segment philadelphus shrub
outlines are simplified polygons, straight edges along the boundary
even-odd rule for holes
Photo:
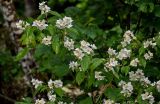
[[[121,40],[117,46],[113,47],[107,47],[106,53],[102,55],[100,53],[100,47],[96,44],[95,40],[88,38],[82,38],[76,34],[80,33],[81,35],[85,33],[80,31],[77,27],[79,26],[73,18],[68,16],[61,15],[56,12],[51,10],[46,4],[46,2],[39,3],[39,8],[41,11],[41,15],[37,19],[30,21],[25,21],[21,20],[16,24],[18,28],[24,31],[24,33],[21,39],[22,44],[26,45],[27,50],[34,48],[35,50],[35,58],[39,65],[37,72],[41,73],[43,71],[52,75],[47,76],[47,73],[43,76],[39,77],[36,76],[32,78],[31,83],[35,90],[32,98],[35,98],[29,102],[31,103],[38,104],[106,104],[156,104],[160,101],[157,100],[158,94],[160,91],[160,80],[151,80],[146,76],[144,71],[146,66],[154,57],[154,53],[157,46],[156,42],[156,38],[145,40],[141,43],[135,35],[129,30],[125,32]],[[21,57],[25,56],[25,49],[16,56]],[[136,42],[137,47],[133,47]]]

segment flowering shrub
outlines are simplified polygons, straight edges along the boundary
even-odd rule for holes
[[[147,39],[139,37],[139,35],[131,32],[135,30],[128,30],[123,33],[119,26],[108,31],[104,31],[92,24],[86,25],[82,23],[75,17],[69,17],[51,10],[44,2],[39,4],[39,9],[41,10],[41,14],[38,18],[34,20],[30,19],[26,21],[21,20],[16,24],[18,29],[22,29],[24,33],[21,38],[21,43],[26,46],[22,51],[20,51],[16,58],[19,60],[26,55],[29,50],[34,49],[34,57],[39,66],[38,65],[38,70],[32,70],[33,78],[31,83],[34,88],[33,99],[27,97],[23,99],[23,103],[48,104],[108,104],[157,104],[160,100],[160,77],[158,72],[155,76],[147,73],[152,73],[153,70],[159,70],[149,66],[152,64],[156,64],[156,57],[158,57],[158,48],[157,44],[159,40],[159,36],[152,37]],[[118,30],[119,37],[116,41],[112,41],[114,45],[110,44],[106,44],[111,40],[107,40],[106,34],[110,32],[114,32]],[[94,31],[88,30],[89,27],[96,30]],[[102,35],[95,35],[97,31]],[[88,34],[88,32],[93,32],[92,34]]]

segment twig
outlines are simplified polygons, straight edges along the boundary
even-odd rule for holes
[[[15,103],[17,101],[4,95],[0,94],[0,97],[9,101]]]

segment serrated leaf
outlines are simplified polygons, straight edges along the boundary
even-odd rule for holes
[[[79,85],[82,83],[85,77],[85,72],[81,71],[80,70],[76,76],[76,81],[78,84]]]

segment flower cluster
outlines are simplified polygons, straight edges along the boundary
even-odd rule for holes
[[[54,92],[51,91],[50,90],[47,94],[49,101],[55,102],[56,100],[56,95],[52,93]]]
[[[43,98],[41,99],[37,99],[35,103],[36,104],[45,104],[46,103],[44,99]]]
[[[108,51],[107,51],[110,56],[117,55],[116,50],[115,50],[111,48],[109,48]]]
[[[149,104],[153,104],[155,101],[154,102],[154,97],[152,96],[152,92],[148,93],[150,92],[146,92],[143,94],[141,94],[142,98],[142,100],[146,100],[149,101]]]
[[[137,81],[141,82],[141,84],[147,87],[149,85],[151,85],[151,81],[147,78],[149,77],[145,77],[143,71],[139,69],[135,72],[131,71],[130,73],[129,71],[129,77],[131,81]]]
[[[49,8],[46,4],[46,2],[41,2],[43,3],[39,3],[39,9],[41,10],[41,14],[45,14],[49,12],[50,10],[50,6]]]
[[[46,36],[48,37],[44,37],[42,40],[42,43],[46,45],[50,45],[51,43],[51,41],[52,37],[50,36]]]
[[[77,62],[73,61],[71,61],[69,65],[69,68],[73,70],[71,71],[73,71],[78,68],[79,64]]]
[[[125,81],[120,81],[118,85],[122,88],[122,91],[121,92],[124,96],[129,97],[130,97],[133,92],[133,87],[131,83],[131,82],[126,83]]]
[[[39,79],[32,79],[31,81],[32,85],[36,88],[38,88],[38,86],[42,85],[43,82],[38,80]]]
[[[105,76],[100,75],[103,73],[99,71],[95,71],[95,79],[100,80],[104,80]]]
[[[144,54],[144,58],[147,60],[151,60],[149,59],[153,58],[153,53],[149,51],[148,52]]]
[[[64,47],[66,47],[69,51],[74,49],[74,41],[71,39],[65,36],[64,39]]]
[[[38,29],[42,30],[47,29],[45,28],[49,25],[45,23],[47,22],[44,20],[35,20],[32,25],[33,26],[37,27]]]
[[[72,27],[72,23],[73,21],[71,17],[66,17],[66,16],[62,19],[60,19],[56,21],[56,27],[60,28],[58,29],[71,28]]]
[[[128,58],[129,58],[131,54],[131,50],[129,50],[125,48],[123,49],[121,49],[117,56],[118,59],[121,60]]]
[[[63,86],[63,82],[60,80],[56,80],[54,81],[50,79],[48,82],[48,87],[51,89],[53,89],[53,87],[58,88]]]
[[[89,55],[94,53],[93,49],[94,50],[98,48],[94,45],[96,44],[91,44],[83,40],[80,42],[81,44],[80,48],[76,48],[73,53],[74,53],[74,54],[77,58],[81,60],[85,55],[86,54],[88,54]]]
[[[124,35],[123,34],[124,40],[121,42],[122,46],[123,47],[124,47],[128,45],[129,43],[130,45],[130,43],[133,39],[137,39],[136,38],[133,33],[133,32],[129,30],[127,31],[126,31]]]
[[[156,87],[159,93],[160,91],[160,80],[156,82]]]
[[[19,20],[16,24],[17,28],[21,30],[25,30],[27,26],[31,25],[30,24],[22,20]]]
[[[109,68],[109,72],[111,70],[114,70],[112,69],[118,65],[118,61],[114,58],[110,58],[109,61],[110,62],[105,63],[105,68],[104,68],[107,72]]]
[[[109,100],[104,100],[104,103],[102,104],[115,104],[113,100],[107,99]]]
[[[148,40],[143,43],[144,47],[144,48],[148,48],[150,45],[152,48],[156,46],[156,43],[151,40],[150,41]],[[153,40],[154,40],[154,39],[153,38]]]
[[[130,63],[130,66],[137,67],[137,66],[139,62],[138,58],[133,59]]]

